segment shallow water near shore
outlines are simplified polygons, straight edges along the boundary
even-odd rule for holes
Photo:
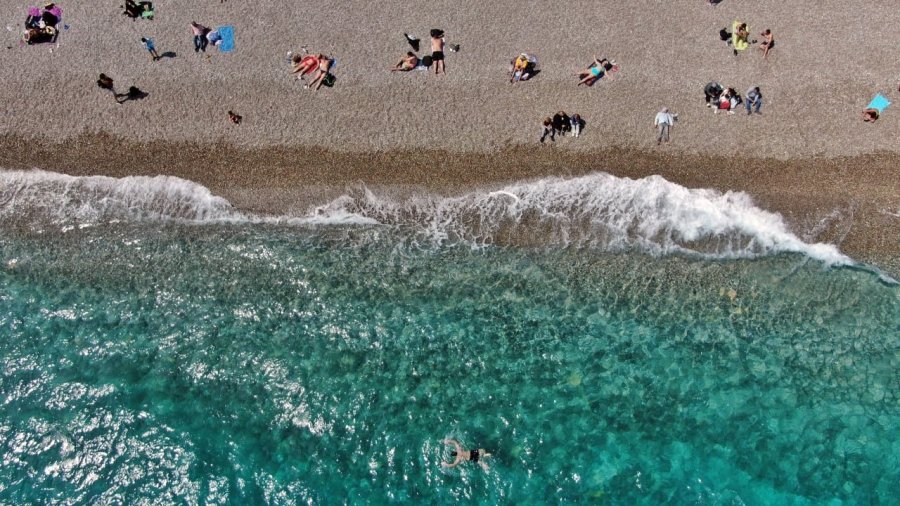
[[[604,252],[583,248],[544,248],[418,244],[402,229],[371,226],[308,227],[243,224],[118,223],[50,233],[10,233],[0,236],[0,313],[3,409],[0,413],[0,497],[4,502],[83,503],[167,503],[174,500],[220,503],[456,502],[468,498],[490,503],[595,502],[613,504],[819,504],[835,499],[858,503],[890,503],[898,484],[900,289],[869,272],[852,267],[828,267],[801,254],[777,254],[748,259],[714,260],[694,256]],[[439,442],[447,436],[491,453],[486,471],[471,462],[449,471],[439,465],[450,454]]]

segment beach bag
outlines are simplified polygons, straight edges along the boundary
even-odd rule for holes
[[[329,73],[322,79],[322,84],[327,87],[333,87],[336,81],[336,77],[333,74]]]

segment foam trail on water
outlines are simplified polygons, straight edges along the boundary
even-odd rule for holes
[[[635,180],[599,173],[572,179],[550,178],[507,186],[493,192],[478,192],[451,198],[428,196],[399,201],[382,198],[361,187],[317,210],[318,214],[349,213],[376,220],[384,224],[405,224],[420,229],[437,242],[462,241],[480,245],[495,244],[550,245],[592,247],[613,251],[639,250],[653,254],[691,253],[720,258],[757,256],[782,252],[798,252],[830,264],[850,264],[854,263],[833,245],[806,243],[789,231],[781,216],[757,207],[746,193],[684,188],[657,175]]]
[[[599,173],[571,179],[551,178],[511,185],[492,191],[478,191],[458,197],[428,195],[399,199],[376,195],[363,186],[349,189],[346,194],[304,216],[262,216],[239,212],[225,199],[213,195],[205,186],[171,176],[110,178],[101,176],[77,177],[36,170],[32,171],[0,171],[0,220],[61,224],[93,224],[119,220],[129,221],[246,222],[309,226],[338,225],[384,225],[402,229],[418,243],[566,247],[586,247],[609,251],[639,251],[656,255],[687,253],[713,258],[748,257],[786,252],[802,253],[829,264],[854,264],[833,245],[807,243],[789,231],[781,216],[758,208],[746,193],[684,188],[655,175],[635,180]]]
[[[245,215],[235,210],[227,200],[213,195],[207,188],[186,180],[170,176],[133,176],[118,178],[101,176],[77,177],[38,170],[28,171],[0,171],[0,218],[58,223],[94,223],[111,220],[152,221],[175,219],[187,221],[238,221],[246,219]]]

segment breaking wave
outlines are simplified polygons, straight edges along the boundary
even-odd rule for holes
[[[655,255],[686,253],[715,258],[749,257],[786,252],[801,253],[830,264],[853,264],[833,244],[808,244],[790,231],[780,215],[758,208],[746,193],[684,188],[657,175],[635,180],[599,173],[572,179],[552,178],[510,185],[494,191],[477,191],[458,197],[424,195],[402,199],[376,194],[363,186],[348,189],[346,194],[304,215],[271,217],[241,212],[203,186],[175,177],[76,177],[41,171],[0,171],[0,220],[26,220],[59,224],[95,224],[112,221],[255,222],[313,226],[343,224],[392,226],[408,232],[417,239],[442,244],[584,247],[613,251],[641,251]]]

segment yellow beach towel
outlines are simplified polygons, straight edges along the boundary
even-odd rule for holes
[[[743,51],[749,47],[749,43],[747,38],[743,38],[738,36],[738,30],[742,23],[740,20],[734,20],[732,27],[732,42],[733,48],[737,51]],[[748,25],[747,30],[748,34],[750,29]]]

